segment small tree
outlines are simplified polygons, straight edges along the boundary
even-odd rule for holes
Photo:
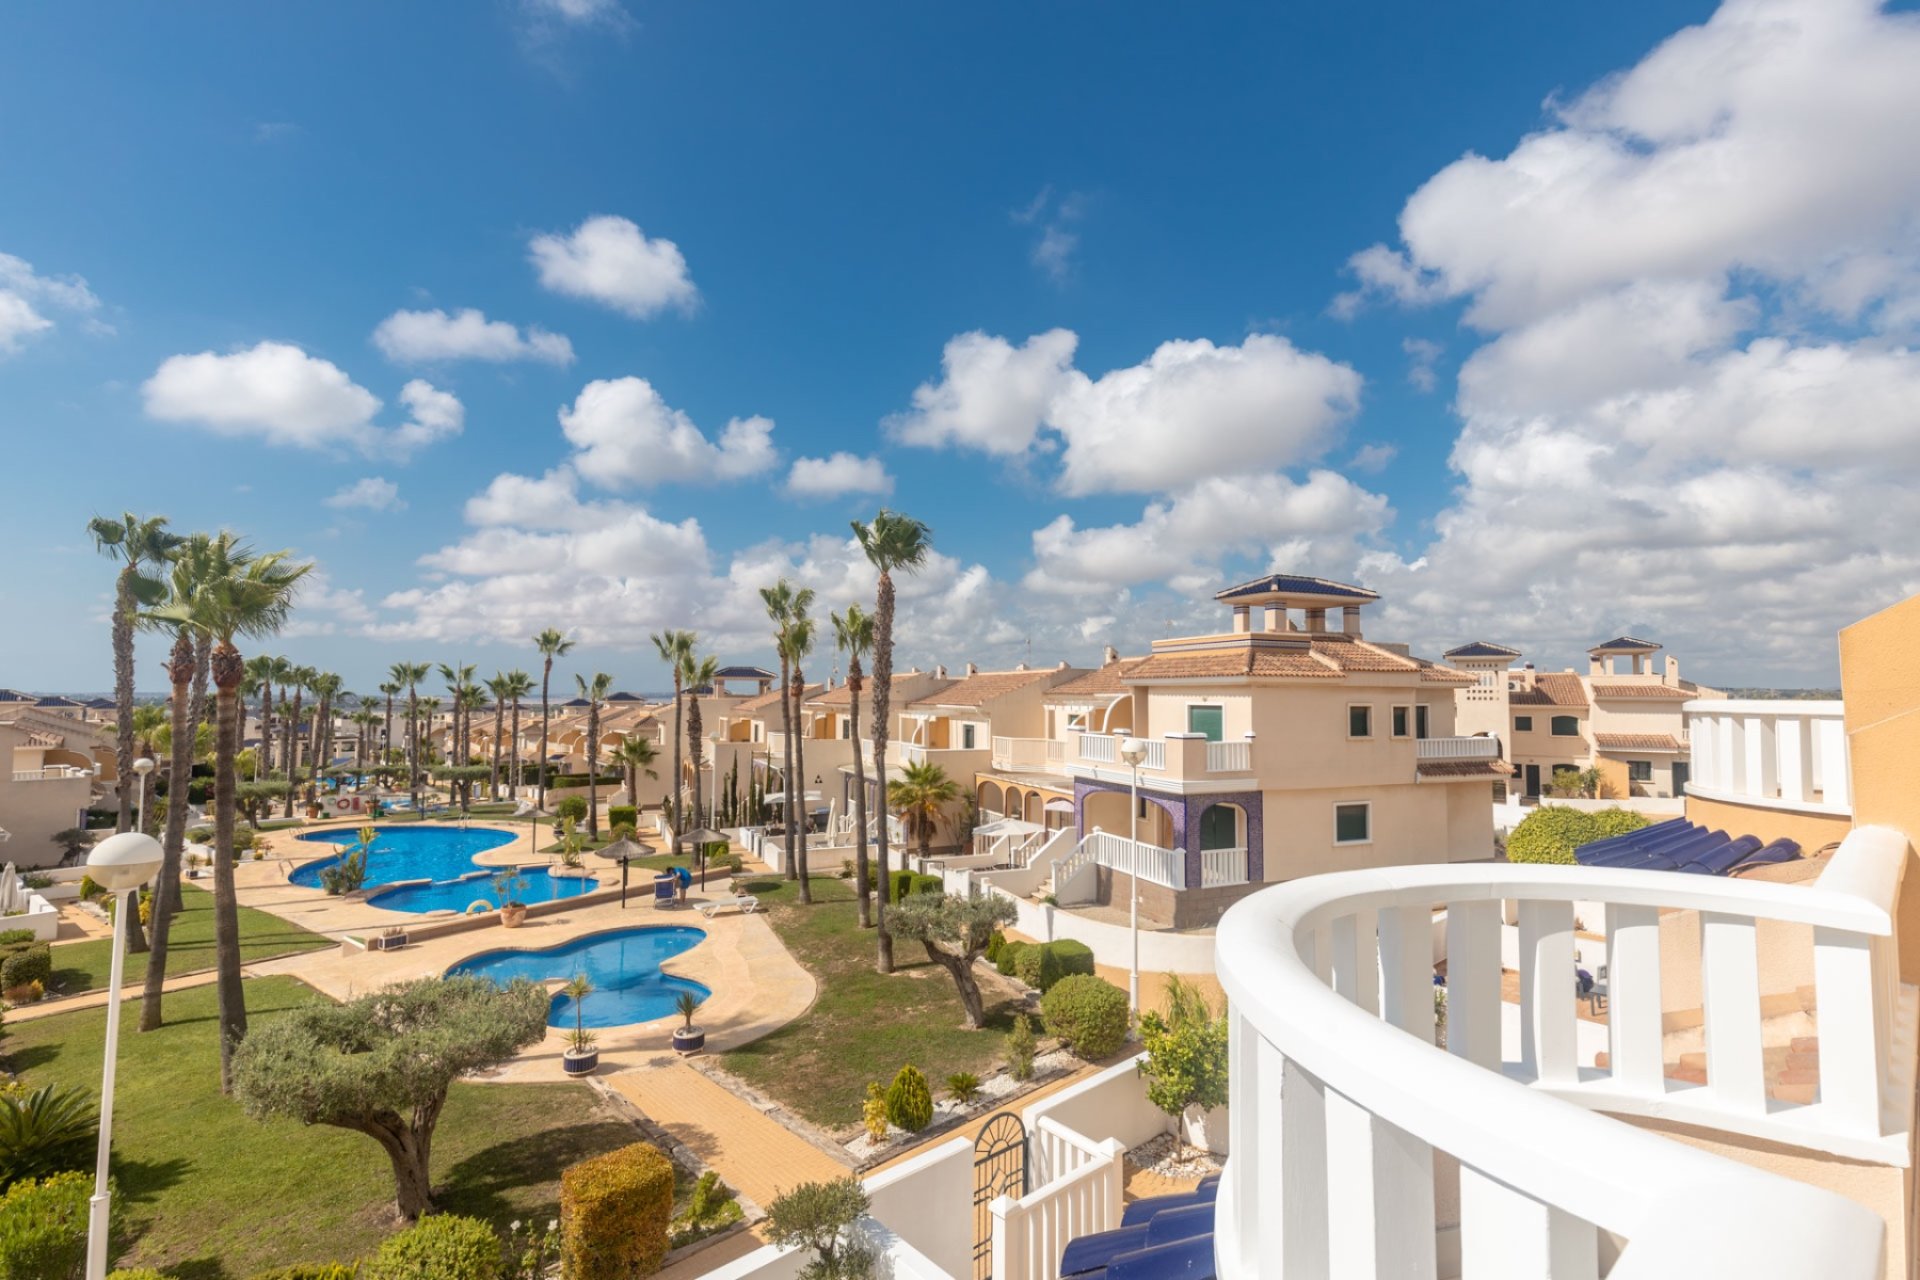
[[[95,842],[93,833],[83,828],[70,828],[56,832],[51,838],[53,843],[62,850],[61,864],[71,864],[78,863]]]
[[[430,1159],[431,1140],[451,1083],[462,1075],[494,1067],[545,1036],[549,1001],[542,987],[520,980],[503,989],[480,977],[420,978],[337,1005],[322,1003],[303,1006],[258,1027],[236,1048],[234,1088],[247,1112],[256,1118],[289,1117],[306,1124],[327,1124],[363,1133],[378,1141],[392,1162],[398,1211],[410,1220],[432,1209]]]
[[[872,1275],[873,1251],[863,1239],[849,1235],[849,1230],[867,1211],[871,1202],[860,1182],[851,1176],[829,1182],[803,1183],[775,1199],[768,1209],[767,1225],[772,1242],[782,1247],[804,1247],[812,1250],[815,1258],[800,1271],[801,1280],[858,1280]]]
[[[970,1028],[978,1029],[984,1025],[983,1001],[974,971],[975,961],[984,954],[998,927],[1017,919],[1017,909],[1010,899],[997,894],[975,899],[944,894],[915,893],[897,902],[890,926],[895,937],[921,941],[929,958],[948,970],[958,988]]]
[[[1148,1079],[1148,1100],[1178,1122],[1192,1107],[1203,1111],[1225,1105],[1228,1099],[1228,1023],[1224,1014],[1217,1015],[1202,992],[1175,975],[1167,986],[1168,1013],[1149,1011],[1140,1016],[1140,1036],[1148,1055],[1138,1068]],[[1176,1124],[1176,1132],[1184,1145],[1184,1126]]]

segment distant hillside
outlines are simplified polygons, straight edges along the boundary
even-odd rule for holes
[[[1820,700],[1838,700],[1842,697],[1839,689],[1730,688],[1725,691],[1730,698],[1741,699]]]

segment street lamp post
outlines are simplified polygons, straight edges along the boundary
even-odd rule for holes
[[[1131,949],[1129,977],[1129,1010],[1137,1017],[1140,1007],[1139,991],[1140,977],[1138,934],[1138,875],[1141,863],[1138,847],[1138,788],[1139,768],[1147,754],[1147,743],[1140,738],[1128,737],[1118,745],[1119,758],[1130,766],[1129,806],[1131,847],[1129,928]]]
[[[152,758],[142,757],[132,762],[132,767],[138,778],[138,788],[136,830],[145,832],[144,812],[147,795],[147,779],[156,766],[156,762]]]
[[[138,917],[138,891],[152,880],[162,864],[163,852],[160,843],[141,831],[113,835],[92,848],[87,859],[88,874],[96,884],[116,895],[97,1157],[96,1187],[89,1206],[88,1244],[85,1280],[105,1280],[109,1243],[109,1162],[122,987],[129,916]]]

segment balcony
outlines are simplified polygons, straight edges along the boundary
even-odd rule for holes
[[[1142,739],[1147,749],[1140,767],[1143,781],[1179,785],[1236,779],[1244,781],[1253,771],[1253,738],[1214,742],[1194,733]],[[1075,732],[1061,763],[1070,771],[1110,781],[1128,781],[1132,771],[1119,757],[1119,745],[1126,735]]]
[[[1491,736],[1452,737],[1424,738],[1416,740],[1416,760],[1421,761],[1493,761],[1501,758],[1501,745],[1499,739]]]
[[[1601,1112],[1654,1117],[1723,1134],[1863,1162],[1897,1180],[1906,1164],[1913,1102],[1915,992],[1901,985],[1892,917],[1908,842],[1891,828],[1855,829],[1812,887],[1587,867],[1407,866],[1315,876],[1266,890],[1229,911],[1217,933],[1218,968],[1233,1020],[1229,1160],[1215,1213],[1215,1259],[1221,1280],[1351,1276],[1555,1276],[1802,1275],[1864,1280],[1881,1275],[1882,1219],[1861,1204],[1614,1120]],[[1763,1071],[1759,925],[1810,928],[1818,1023],[1818,1101],[1799,1105],[1767,1096]],[[1605,1068],[1580,1062],[1575,1002],[1576,902],[1602,904],[1609,976]],[[1661,969],[1679,962],[1694,968],[1703,1000],[1707,1084],[1666,1078]],[[1519,1008],[1503,1051],[1501,904],[1518,903]],[[1661,955],[1661,909],[1698,912],[1700,949],[1686,957]],[[1445,1049],[1436,1046],[1434,909],[1445,908]]]
[[[1691,760],[1687,794],[1705,799],[1806,813],[1846,816],[1851,813],[1850,772],[1842,702],[1781,700],[1696,700],[1685,704]]]
[[[1058,740],[1043,738],[1026,738],[994,736],[991,745],[991,767],[998,770],[1046,773],[1059,771],[1063,764],[1066,744]]]
[[[43,768],[12,771],[12,780],[17,783],[49,781],[63,781],[73,779],[90,779],[93,775],[91,771],[72,766],[57,765]]]

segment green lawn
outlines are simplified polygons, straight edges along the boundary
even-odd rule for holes
[[[212,894],[191,885],[183,887],[184,911],[174,917],[169,933],[167,968],[170,978],[214,967]],[[242,907],[238,911],[243,963],[336,945],[334,941],[263,911]],[[110,978],[111,942],[105,938],[59,945],[53,948],[54,969],[52,990],[65,996],[107,986]],[[126,982],[139,982],[145,975],[148,953],[136,953],[126,957]]]
[[[169,994],[167,1026],[141,1035],[124,1024],[114,1127],[118,1266],[153,1265],[182,1280],[242,1280],[264,1268],[302,1261],[349,1260],[367,1253],[393,1228],[391,1166],[373,1140],[343,1130],[252,1120],[217,1090],[215,989],[210,986]],[[543,1222],[556,1214],[559,1171],[578,1159],[633,1142],[638,1133],[584,1084],[556,1081],[550,1084],[456,1084],[435,1134],[433,1163],[438,1208],[486,1218],[502,1228],[514,1218]],[[84,1010],[8,1026],[0,1051],[29,1084],[78,1084],[97,1094],[104,1030],[104,1010]],[[250,1018],[259,1021],[320,995],[293,978],[275,977],[245,983]]]
[[[722,1066],[814,1123],[834,1128],[858,1123],[868,1081],[887,1083],[909,1061],[924,1071],[937,1094],[948,1075],[965,1070],[982,1077],[1004,1061],[1004,1034],[1011,1026],[1010,988],[980,971],[989,1024],[981,1031],[967,1030],[963,1008],[948,972],[928,961],[921,944],[895,941],[896,973],[886,977],[875,972],[875,933],[859,928],[852,885],[835,879],[812,879],[813,906],[797,903],[797,885],[762,875],[751,879],[747,891],[760,897],[770,922],[795,958],[816,976],[818,988],[814,1005],[801,1017],[753,1043],[719,1056]]]

